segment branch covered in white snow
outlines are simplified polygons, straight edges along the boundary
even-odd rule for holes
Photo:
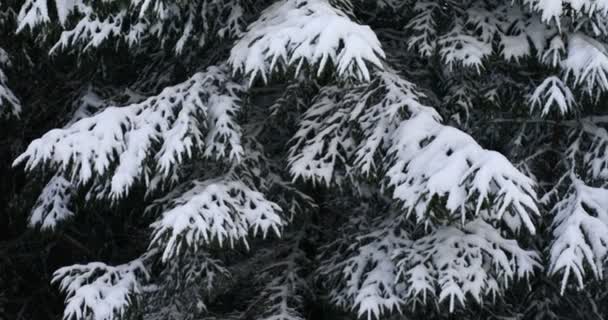
[[[369,65],[382,69],[382,60],[384,53],[374,32],[367,26],[363,26],[354,22],[343,12],[333,7],[325,0],[281,0],[264,10],[258,20],[251,24],[243,36],[234,46],[231,52],[230,62],[235,69],[249,75],[252,81],[259,75],[267,83],[270,74],[278,68],[285,69],[290,66],[296,66],[296,75],[305,64],[316,67],[318,76],[323,72],[327,64],[333,63],[339,76],[352,77],[362,80],[370,80]]]
[[[65,128],[52,130],[30,144],[25,152],[16,159],[14,165],[25,162],[28,171],[48,163],[59,172],[68,175],[78,184],[84,184],[95,178],[108,176],[111,181],[110,194],[115,198],[126,195],[136,182],[141,181],[147,184],[156,174],[165,179],[169,178],[184,160],[191,157],[194,152],[204,150],[208,156],[223,157],[238,161],[242,152],[239,126],[231,119],[238,109],[238,93],[240,86],[230,81],[222,68],[211,67],[205,72],[197,73],[185,82],[165,89],[159,94],[141,102],[123,107],[108,107],[101,112],[80,120]]]
[[[66,304],[63,318],[67,320],[71,319],[82,320],[88,319],[97,320],[112,320],[124,316],[137,295],[141,293],[141,283],[147,279],[148,273],[140,260],[136,260],[129,263],[117,266],[109,266],[100,262],[95,262],[84,265],[75,265],[61,268],[54,273],[52,282],[59,283],[60,288],[67,296]]]
[[[466,224],[462,229],[449,226],[439,228],[432,233],[412,242],[396,251],[398,274],[400,281],[406,281],[406,290],[405,299],[411,299],[426,304],[431,297],[441,302],[447,301],[451,313],[457,305],[464,306],[467,298],[471,297],[480,304],[485,297],[496,298],[504,293],[504,289],[517,279],[527,280],[533,274],[535,269],[541,269],[540,258],[536,252],[522,249],[515,240],[505,239],[496,228],[479,218]]]
[[[247,237],[251,232],[254,236],[260,232],[265,238],[270,232],[280,235],[284,220],[280,215],[282,211],[280,207],[274,203],[265,199],[263,194],[249,187],[241,181],[215,179],[203,181],[195,181],[175,190],[165,197],[156,201],[156,205],[163,211],[162,217],[151,225],[153,229],[153,237],[151,241],[151,246],[159,246],[163,249],[162,258],[164,262],[185,250],[197,250],[201,246],[216,241],[221,245],[228,243],[232,248],[236,242],[241,241],[247,246]]]
[[[476,215],[485,207],[492,203],[492,218],[505,221],[512,230],[519,230],[522,225],[534,234],[535,228],[531,218],[531,214],[539,215],[539,211],[536,204],[536,194],[533,181],[515,168],[504,156],[497,152],[483,149],[472,137],[457,129],[440,124],[430,114],[422,113],[404,121],[392,135],[392,145],[388,152],[387,186],[391,188],[393,197],[401,202],[408,213],[415,213],[418,221],[424,220],[431,209],[431,202],[436,197],[445,197],[446,207],[450,212],[460,214],[464,223],[466,214],[472,212]]]

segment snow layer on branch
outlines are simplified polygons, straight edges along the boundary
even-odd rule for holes
[[[43,230],[56,228],[57,224],[69,218],[75,214],[69,207],[73,194],[72,186],[71,183],[62,176],[56,175],[49,181],[42,191],[29,218],[29,226],[34,227],[38,226]]]
[[[27,26],[32,29],[38,24],[50,22],[48,3],[48,0],[26,0],[20,10],[18,17],[18,24],[17,33]],[[92,8],[81,0],[54,0],[57,17],[61,25],[65,26],[70,14],[77,12],[88,14],[92,13]]]
[[[541,58],[542,62],[548,65],[555,67],[561,64],[562,57],[566,50],[564,42],[560,35],[556,33],[556,35],[552,37],[547,48],[542,53]]]
[[[432,233],[410,243],[395,252],[399,280],[405,280],[407,291],[404,298],[421,300],[424,305],[428,298],[437,297],[439,302],[448,301],[449,311],[453,312],[457,303],[464,307],[467,296],[472,297],[479,303],[487,296],[495,297],[501,294],[501,288],[505,288],[515,279],[526,279],[533,274],[535,268],[540,268],[540,258],[536,252],[523,250],[515,240],[505,239],[497,229],[479,218],[464,225],[463,230],[450,226],[440,227]]]
[[[588,186],[582,181],[572,175],[571,182],[567,195],[557,203],[551,211],[554,215],[553,230],[554,241],[551,246],[550,257],[550,267],[549,271],[552,275],[563,271],[561,291],[564,292],[570,276],[574,275],[578,284],[582,289],[587,265],[597,279],[603,277],[604,264],[608,255],[608,190],[603,188],[596,188]]]
[[[8,79],[1,67],[10,66],[10,61],[7,52],[0,48],[0,116],[9,113],[13,115],[18,116],[21,110],[21,105],[19,100],[14,94],[8,86]]]
[[[326,278],[331,300],[334,304],[357,311],[358,316],[379,319],[381,315],[400,310],[403,294],[403,286],[399,286],[396,281],[397,268],[392,256],[396,250],[410,243],[404,231],[395,227],[395,221],[394,217],[367,226],[367,221],[358,216],[350,221],[341,231],[343,238],[323,248],[324,253],[328,258],[323,260],[319,272],[321,277]]]
[[[473,220],[461,226],[441,226],[417,239],[412,239],[399,225],[403,220],[391,214],[370,221],[359,214],[341,229],[339,239],[322,248],[321,263],[319,274],[330,291],[330,298],[336,305],[357,310],[360,317],[380,319],[388,312],[400,311],[403,305],[413,309],[420,305],[433,305],[438,302],[447,302],[449,311],[453,312],[458,307],[465,307],[468,299],[472,298],[481,305],[487,297],[494,299],[499,296],[516,280],[528,280],[535,270],[541,268],[540,257],[536,252],[522,249],[516,240],[504,238],[500,230],[479,218]]]
[[[473,211],[477,215],[487,202],[492,201],[495,208],[492,213],[492,218],[501,219],[506,212],[511,215],[504,218],[512,230],[519,230],[522,224],[533,234],[535,229],[529,213],[539,214],[532,180],[520,172],[500,153],[483,149],[472,137],[457,129],[439,124],[432,115],[427,113],[421,113],[403,121],[392,137],[392,145],[388,152],[389,169],[386,174],[388,187],[393,188],[393,198],[400,200],[409,213],[415,212],[418,221],[423,221],[434,196],[446,197],[446,208],[453,213],[460,213],[464,222],[466,213]],[[473,210],[467,205],[469,200],[477,202]]]
[[[82,320],[88,319],[95,320],[112,320],[125,314],[134,296],[141,292],[140,281],[147,279],[148,275],[147,271],[139,259],[126,264],[117,266],[109,266],[100,262],[95,262],[84,265],[75,265],[61,268],[54,273],[52,283],[59,283],[61,289],[67,296],[63,319],[67,320],[71,319]]]
[[[608,134],[605,128],[600,127],[589,119],[582,119],[579,127],[572,128],[569,133],[572,140],[564,153],[566,166],[568,170],[560,179],[555,187],[542,198],[547,202],[556,196],[557,200],[550,212],[555,216],[552,224],[553,234],[553,241],[550,247],[550,263],[549,273],[554,274],[562,274],[561,290],[563,294],[572,275],[579,287],[583,287],[586,274],[589,270],[597,280],[603,278],[604,265],[608,256],[608,191],[605,184],[608,173],[606,155],[608,143]],[[580,177],[584,177],[591,183],[587,183],[576,174],[581,172]],[[559,191],[563,189],[563,194]]]
[[[540,109],[542,116],[546,116],[554,107],[557,107],[557,112],[562,115],[572,111],[576,103],[574,96],[568,87],[558,78],[558,77],[552,76],[545,79],[534,91],[528,101],[533,112],[536,108]]]
[[[222,68],[211,67],[205,72],[198,73],[185,82],[165,89],[159,94],[141,102],[123,107],[109,107],[95,115],[78,121],[66,128],[52,130],[30,144],[25,152],[16,159],[14,164],[25,162],[28,170],[49,163],[57,168],[60,173],[64,172],[72,176],[77,183],[84,184],[94,177],[99,177],[109,173],[111,177],[111,197],[125,196],[136,181],[150,182],[150,173],[157,173],[163,178],[168,178],[176,170],[186,157],[191,157],[194,150],[203,150],[205,146],[205,134],[209,126],[211,134],[207,137],[207,155],[216,152],[220,155],[226,155],[231,160],[238,160],[242,151],[240,144],[240,130],[236,124],[227,118],[237,110],[239,86],[229,81]],[[152,165],[148,160],[153,160]]]
[[[51,55],[58,50],[73,46],[79,43],[86,43],[83,49],[83,52],[92,47],[98,47],[104,42],[112,37],[120,37],[122,30],[122,23],[126,16],[126,11],[123,10],[117,14],[102,20],[97,17],[87,16],[83,18],[71,29],[62,32],[60,38],[50,50]]]
[[[575,14],[583,14],[591,16],[597,13],[604,15],[608,14],[608,1],[604,0],[524,0],[524,4],[528,6],[533,10],[542,12],[542,20],[545,22],[553,21],[559,25],[560,25],[560,19],[565,12],[571,11]]]
[[[244,35],[234,46],[231,52],[230,62],[236,71],[241,71],[251,76],[251,82],[259,75],[266,82],[269,76],[278,66],[283,68],[297,64],[296,75],[305,63],[318,66],[317,74],[320,75],[328,62],[334,62],[339,76],[354,77],[360,80],[370,80],[370,72],[368,63],[382,69],[381,58],[384,58],[384,53],[374,32],[367,26],[359,25],[338,9],[333,7],[326,0],[282,0],[272,5],[263,12],[258,20],[250,25]]]
[[[562,61],[562,67],[566,73],[566,79],[572,75],[575,86],[581,86],[590,96],[604,92],[608,89],[608,52],[604,44],[582,34],[578,33],[571,35],[568,42],[567,58]]]
[[[240,90],[240,87],[232,84],[233,88],[229,88],[230,95],[210,95],[208,104],[213,107],[208,108],[208,116],[209,130],[205,140],[206,146],[204,154],[210,158],[223,159],[230,159],[239,162],[243,156],[244,152],[241,142],[241,130],[240,126],[236,120],[237,115],[240,110],[239,100],[236,96],[236,91]],[[227,88],[231,85],[227,83]]]
[[[72,46],[84,44],[84,50],[97,47],[109,40],[115,40],[133,46],[141,43],[142,39],[155,38],[160,42],[174,44],[174,51],[177,55],[182,53],[186,45],[192,43],[202,46],[210,35],[222,38],[239,36],[243,31],[245,10],[242,3],[245,0],[211,0],[166,2],[153,0],[132,0],[121,3],[110,1],[54,0],[55,9],[49,7],[49,0],[26,0],[22,6],[18,18],[18,32],[28,27],[32,29],[42,24],[53,22],[54,15],[48,13],[55,10],[57,20],[63,29],[60,38],[50,51],[54,52]]]
[[[278,205],[265,199],[264,195],[240,181],[232,180],[212,179],[214,180],[196,181],[177,188],[164,198],[155,201],[155,206],[163,210],[162,217],[151,225],[153,232],[151,246],[161,246],[163,251],[162,260],[166,261],[177,255],[183,250],[190,248],[195,251],[202,245],[206,245],[216,240],[220,246],[228,242],[231,247],[238,241],[242,241],[248,247],[247,236],[251,230],[254,236],[259,232],[265,237],[271,231],[279,235],[284,222],[281,216],[282,210]]]
[[[50,21],[47,0],[26,0],[20,10],[18,17],[19,23],[17,31],[21,31],[25,26],[32,28],[37,25],[41,23]]]

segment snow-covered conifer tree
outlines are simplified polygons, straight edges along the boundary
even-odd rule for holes
[[[27,0],[8,6],[16,18],[13,30],[20,38],[35,39],[34,53],[70,66],[56,92],[45,91],[61,105],[51,105],[29,98],[23,104],[9,88],[4,68],[10,67],[8,54],[0,48],[0,108],[33,120],[41,106],[63,110],[54,118],[55,128],[40,133],[14,157],[13,168],[26,170],[29,179],[44,180],[30,203],[29,226],[45,232],[70,235],[77,228],[137,230],[137,236],[115,239],[104,250],[56,270],[51,278],[65,297],[64,319],[250,319],[283,320],[331,318],[382,319],[401,317],[483,319],[589,317],[608,312],[603,279],[608,255],[608,117],[603,115],[608,85],[608,0],[443,1],[357,0],[220,0],[140,1]]]

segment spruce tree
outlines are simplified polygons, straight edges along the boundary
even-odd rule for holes
[[[427,318],[434,319],[547,319],[596,317],[607,313],[604,274],[608,250],[608,118],[602,113],[608,87],[608,0],[437,1],[377,0],[174,0],[27,0],[7,7],[16,17],[7,23],[23,44],[11,44],[12,54],[0,49],[0,111],[4,117],[34,119],[41,103],[17,98],[10,85],[28,81],[4,75],[12,56],[36,55],[75,66],[63,76],[62,93],[48,93],[58,98],[56,127],[27,144],[12,165],[45,182],[31,208],[28,224],[44,233],[70,233],[63,226],[73,224],[84,231],[94,227],[78,216],[92,215],[143,235],[127,250],[118,238],[112,243],[108,260],[67,265],[54,272],[52,281],[65,296],[64,319],[258,319],[262,320]]]

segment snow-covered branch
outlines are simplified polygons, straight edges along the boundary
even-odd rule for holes
[[[155,172],[163,178],[169,178],[183,161],[194,153],[207,147],[207,155],[225,156],[230,159],[239,160],[241,152],[239,127],[230,118],[238,108],[238,85],[229,81],[222,67],[209,67],[206,72],[197,73],[185,82],[165,89],[159,94],[141,102],[123,107],[109,107],[90,117],[84,118],[65,128],[52,130],[30,144],[25,152],[16,159],[14,165],[25,162],[28,171],[48,163],[58,171],[71,177],[78,184],[85,184],[93,178],[109,175],[111,182],[111,196],[117,198],[126,195],[137,181],[149,182]]]
[[[248,243],[246,238],[251,231],[255,235],[260,232],[264,237],[270,232],[280,235],[284,220],[280,215],[282,211],[278,205],[265,199],[264,195],[252,189],[242,182],[234,180],[213,179],[215,180],[195,181],[176,189],[165,197],[156,201],[158,207],[163,210],[162,217],[150,226],[154,229],[151,246],[159,246],[163,249],[162,258],[164,262],[186,250],[198,250],[200,246],[216,241],[221,245],[228,243],[232,248],[236,242],[242,241],[247,247]]]
[[[504,219],[512,230],[519,230],[522,225],[534,234],[535,228],[531,218],[531,214],[539,215],[539,211],[536,204],[536,194],[533,181],[521,173],[502,155],[496,152],[483,149],[473,138],[461,131],[438,123],[430,114],[422,113],[401,123],[400,127],[393,133],[391,147],[388,152],[389,167],[386,175],[388,187],[392,188],[393,198],[402,202],[404,209],[416,214],[417,220],[421,221],[425,219],[434,197],[445,197],[447,209],[453,213],[459,213],[464,223],[467,213],[473,212],[477,215],[482,209],[491,204],[493,208],[491,214],[494,219]],[[469,200],[475,205],[469,206]]]
[[[400,306],[403,301],[403,287],[396,283],[397,269],[395,261],[391,258],[395,250],[410,243],[406,233],[395,225],[395,219],[391,218],[370,223],[359,217],[352,219],[341,229],[343,236],[336,241],[324,247],[323,255],[328,257],[323,260],[318,275],[329,281],[325,284],[330,291],[330,298],[336,305],[356,311],[359,317],[365,316],[369,319],[379,319],[382,315],[401,310]]]
[[[579,287],[583,287],[586,271],[588,266],[594,276],[602,279],[605,261],[608,256],[608,189],[587,186],[584,182],[574,176],[570,177],[571,184],[565,196],[555,204],[552,210],[554,215],[553,228],[554,241],[551,246],[550,257],[550,267],[549,272],[552,274],[563,273],[561,288],[562,295],[570,278],[574,276]]]
[[[572,111],[576,104],[574,96],[568,87],[558,77],[552,76],[545,79],[534,91],[529,100],[531,111],[533,111],[538,108],[543,116],[547,115],[552,109],[556,107],[559,114],[566,114]]]
[[[51,179],[43,189],[35,205],[29,218],[29,225],[33,227],[38,226],[42,229],[55,229],[58,223],[69,218],[74,215],[70,202],[73,196],[73,188],[71,183],[63,177],[56,175]]]
[[[433,232],[399,249],[394,253],[397,260],[398,278],[406,282],[406,298],[426,304],[429,298],[436,298],[440,302],[448,301],[450,313],[454,311],[457,304],[463,307],[468,296],[481,303],[486,296],[495,298],[503,293],[503,289],[507,287],[516,279],[529,279],[533,274],[535,269],[541,269],[540,258],[536,252],[522,249],[515,240],[505,239],[496,228],[479,218],[468,223],[461,229],[454,227],[440,227]]]
[[[367,26],[363,26],[354,22],[344,13],[325,0],[281,0],[267,8],[257,20],[249,26],[243,36],[234,46],[231,52],[230,62],[235,69],[249,75],[252,81],[259,75],[267,83],[270,74],[278,68],[285,69],[296,64],[296,75],[305,64],[317,66],[317,75],[321,74],[329,62],[335,64],[339,76],[352,77],[362,80],[370,80],[369,64],[381,69],[384,53],[374,32]]]
[[[147,279],[148,273],[141,260],[135,260],[127,264],[116,266],[109,266],[100,262],[95,262],[84,265],[75,265],[61,268],[54,273],[53,282],[59,283],[61,289],[67,296],[66,305],[63,318],[81,320],[89,319],[100,320],[112,320],[125,315],[128,308],[141,292],[142,282]]]

